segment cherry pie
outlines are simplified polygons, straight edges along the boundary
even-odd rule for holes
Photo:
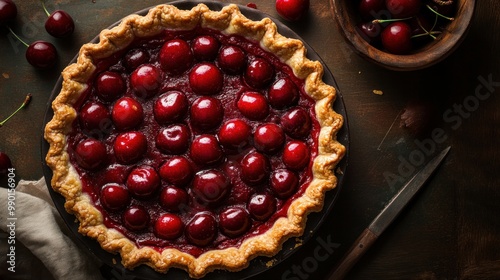
[[[99,42],[86,44],[81,48],[77,62],[64,69],[62,89],[53,102],[54,118],[46,125],[45,138],[51,146],[45,160],[53,171],[52,188],[65,197],[65,209],[79,219],[81,233],[97,240],[104,249],[121,255],[123,265],[131,269],[143,263],[162,273],[173,267],[185,269],[191,277],[198,278],[215,269],[240,270],[248,266],[250,260],[258,256],[271,256],[277,253],[286,239],[303,234],[308,213],[322,209],[325,192],[336,187],[337,181],[334,170],[346,149],[335,138],[343,123],[342,116],[333,111],[332,104],[336,97],[336,90],[322,81],[323,69],[319,62],[307,59],[305,46],[298,40],[286,38],[278,33],[276,25],[269,19],[253,21],[243,16],[236,5],[225,6],[221,11],[212,11],[202,3],[189,10],[182,10],[170,5],[162,5],[152,8],[146,16],[132,15],[127,17],[116,27],[101,32]]]

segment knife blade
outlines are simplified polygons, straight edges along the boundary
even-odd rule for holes
[[[353,266],[371,246],[375,241],[393,221],[407,204],[428,180],[448,153],[451,147],[449,146],[432,159],[400,189],[400,191],[393,197],[379,214],[375,218],[371,223],[360,235],[342,259],[338,266],[332,271],[327,279],[332,280],[342,279]]]

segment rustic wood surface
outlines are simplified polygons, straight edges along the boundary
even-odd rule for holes
[[[350,137],[350,147],[346,177],[336,204],[315,236],[288,259],[255,279],[323,279],[338,262],[358,236],[412,173],[434,154],[448,145],[452,146],[450,153],[431,181],[352,269],[346,279],[500,279],[500,112],[500,16],[500,0],[479,0],[470,31],[460,47],[444,61],[430,68],[413,72],[396,72],[383,69],[357,56],[343,40],[336,27],[329,0],[313,0],[306,19],[297,23],[285,23],[311,45],[322,58],[335,77],[346,104]],[[95,0],[77,1],[61,0],[47,1],[47,8],[62,8],[74,16],[77,32],[69,39],[52,39],[43,28],[45,16],[38,0],[17,1],[19,12],[16,24],[11,27],[28,41],[43,39],[53,42],[59,50],[60,58],[56,69],[44,72],[33,69],[24,58],[25,48],[4,31],[0,40],[0,116],[1,120],[22,103],[27,93],[33,94],[32,104],[0,129],[0,149],[10,155],[16,170],[16,179],[34,180],[43,177],[41,148],[43,120],[49,98],[60,72],[76,54],[80,46],[95,37],[99,31],[131,13],[162,2],[158,1]],[[400,126],[400,120],[405,108],[416,108],[419,101],[435,109],[428,134],[415,135]],[[273,0],[254,0],[260,10],[278,19]],[[222,1],[246,4],[250,1]],[[373,90],[381,90],[382,95],[374,94]]]

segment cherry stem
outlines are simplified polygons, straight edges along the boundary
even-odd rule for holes
[[[426,32],[424,33],[415,35],[410,38],[414,38],[423,36],[428,35],[435,40],[436,38],[437,37],[433,35],[435,34],[439,34],[443,32],[437,31],[433,31],[435,27],[437,24],[437,19],[438,17],[436,15],[433,26],[431,27],[430,31],[425,28],[421,23],[420,19],[418,18],[416,18],[420,28],[424,31]]]
[[[453,17],[448,17],[444,15],[441,14],[428,5],[426,5],[427,8],[437,15],[451,21],[455,20],[454,19]]]
[[[410,17],[406,17],[408,18],[394,19],[376,19],[371,22],[374,23],[382,23],[391,22],[402,21],[407,20],[412,18]]]
[[[9,27],[8,28],[9,30],[14,37],[15,37],[23,44],[27,47],[29,47],[29,45],[23,40]]]
[[[18,112],[29,104],[32,98],[32,95],[30,94],[28,94],[25,98],[24,102],[22,103],[20,107],[16,110],[9,116],[1,122],[0,123],[0,127],[1,127],[11,118]]]
[[[48,17],[50,17],[50,14],[45,5],[45,1],[43,0],[41,0],[42,5],[43,9]]]

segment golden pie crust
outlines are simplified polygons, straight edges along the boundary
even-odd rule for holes
[[[129,269],[145,264],[162,273],[167,272],[170,267],[185,269],[191,277],[199,278],[216,269],[235,271],[248,267],[250,260],[258,256],[272,256],[279,252],[284,241],[293,236],[301,236],[304,230],[308,213],[322,210],[325,192],[336,187],[338,179],[333,171],[345,153],[345,147],[336,140],[336,136],[343,123],[343,117],[332,110],[332,105],[336,98],[336,89],[322,81],[323,68],[320,62],[309,60],[306,56],[306,49],[301,41],[284,37],[278,33],[276,24],[268,17],[256,22],[245,17],[235,4],[226,6],[220,11],[211,11],[205,4],[199,4],[190,10],[181,10],[171,5],[160,5],[153,8],[145,16],[131,15],[123,19],[118,26],[100,33],[98,43],[88,43],[81,47],[76,63],[69,65],[62,73],[62,89],[53,102],[52,107],[54,114],[53,118],[45,127],[45,138],[51,146],[45,160],[53,172],[51,184],[53,189],[65,197],[65,209],[76,216],[79,222],[79,232],[97,240],[104,250],[120,253],[123,266]],[[73,122],[77,117],[77,112],[73,106],[87,87],[87,83],[96,69],[94,62],[108,57],[125,48],[137,38],[155,36],[165,29],[182,30],[190,30],[198,26],[218,30],[225,34],[238,34],[254,41],[260,42],[260,46],[280,58],[282,62],[290,66],[297,77],[305,80],[305,92],[315,100],[315,109],[318,121],[321,127],[318,142],[318,154],[313,160],[313,178],[303,195],[292,202],[285,217],[280,218],[263,234],[245,239],[238,247],[213,250],[204,253],[198,257],[173,249],[168,248],[160,252],[148,247],[138,248],[135,243],[116,230],[104,226],[101,212],[94,207],[89,196],[82,192],[82,184],[76,171],[70,162],[67,147],[67,134],[71,131]]]

